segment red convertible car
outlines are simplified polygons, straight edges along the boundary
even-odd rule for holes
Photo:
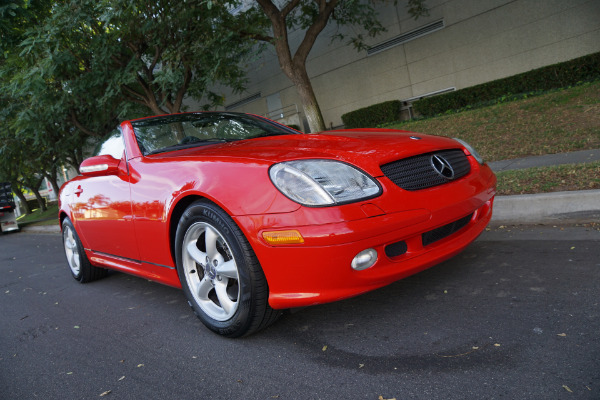
[[[80,174],[61,188],[59,214],[67,260],[74,278],[83,283],[103,277],[110,268],[183,289],[193,311],[208,328],[230,338],[250,334],[271,324],[284,309],[335,301],[370,291],[427,268],[459,253],[483,231],[491,218],[496,179],[491,170],[468,144],[456,139],[380,129],[344,130],[305,134],[261,117],[238,113],[198,112],[128,120],[99,144],[94,156],[81,163]]]

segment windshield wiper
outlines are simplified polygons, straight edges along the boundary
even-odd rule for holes
[[[222,143],[235,141],[240,139],[209,138],[205,139],[199,139],[186,143],[180,143],[151,151],[145,155],[152,155],[171,151],[183,149],[191,148],[217,142]]]
[[[256,135],[250,136],[245,139],[250,139],[257,138],[275,136],[284,135],[288,135],[292,134],[292,133],[277,131],[269,131],[271,132],[267,132]]]

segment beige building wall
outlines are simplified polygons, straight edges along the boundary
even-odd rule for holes
[[[443,21],[443,28],[369,56],[366,51],[357,52],[354,48],[338,41],[332,43],[329,37],[337,31],[335,26],[328,27],[318,40],[309,57],[307,67],[327,125],[334,127],[342,125],[341,114],[387,100],[404,100],[447,89],[459,89],[600,51],[600,0],[427,0],[430,16],[415,21],[406,12],[406,1],[400,0],[396,6],[389,2],[380,6],[379,15],[388,32],[368,41],[371,47],[398,36],[438,21]],[[245,94],[226,93],[227,110],[266,115],[280,99],[283,108],[294,110],[297,106],[302,119],[302,107],[294,87],[281,71],[274,50],[270,48],[248,68],[250,81]],[[234,104],[252,95],[254,100],[245,104]],[[300,31],[290,36],[297,43],[300,39]],[[348,28],[346,33],[355,32],[354,28]],[[270,114],[275,119],[281,114]]]

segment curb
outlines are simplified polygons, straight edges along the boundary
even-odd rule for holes
[[[527,195],[499,196],[495,198],[492,220],[492,224],[532,224],[555,223],[579,223],[600,222],[600,190],[586,190],[580,191],[557,192]]]
[[[600,222],[600,190],[586,190],[584,191],[573,191],[536,194],[501,196],[495,198],[491,224],[495,225],[502,224],[520,225],[554,223],[581,223]],[[59,225],[39,226],[34,226],[21,227],[21,230],[30,233],[53,234],[60,233]]]
[[[56,225],[45,225],[41,226],[31,225],[20,227],[20,230],[24,232],[40,234],[54,234],[62,232],[60,228],[57,223]]]

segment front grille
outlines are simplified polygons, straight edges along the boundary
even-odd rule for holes
[[[470,172],[470,164],[468,158],[461,149],[453,149],[424,154],[403,159],[383,165],[381,169],[385,176],[402,189],[413,191],[441,185],[466,175]],[[447,161],[447,166],[442,162]],[[438,170],[434,169],[437,164]]]
[[[422,241],[423,247],[445,238],[458,231],[464,227],[469,223],[472,218],[473,214],[467,216],[453,222],[430,231],[422,234]]]

